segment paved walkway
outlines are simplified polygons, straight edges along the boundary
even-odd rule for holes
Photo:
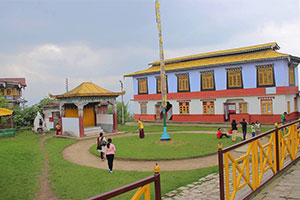
[[[296,161],[298,162],[295,164],[274,180],[264,188],[263,189],[260,193],[252,199],[259,200],[296,200],[294,199],[300,200],[300,161]]]
[[[155,161],[133,160],[124,160],[114,159],[114,170],[139,171],[152,171],[157,162],[160,167],[161,171],[169,171],[190,170],[209,167],[218,165],[218,161],[217,154],[210,155],[196,158],[173,160],[161,160]],[[90,147],[96,143],[95,137],[90,139],[82,140],[77,142],[67,147],[63,151],[63,155],[64,159],[68,161],[79,165],[86,166],[103,169],[107,169],[107,163],[100,160],[99,156],[94,155],[89,152]],[[198,134],[204,133],[208,133],[215,134],[215,132],[203,131],[184,131],[186,132]],[[138,134],[121,134],[115,136],[111,135],[110,138],[122,137],[126,137]],[[231,152],[236,158],[243,153],[240,152]],[[163,134],[161,133],[150,133],[153,134]]]

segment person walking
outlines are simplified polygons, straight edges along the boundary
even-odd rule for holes
[[[100,136],[97,138],[97,149],[100,153],[101,160],[104,161],[104,157],[105,147],[107,142],[105,137],[104,136],[102,132],[98,135]]]
[[[105,154],[108,162],[109,172],[112,173],[113,168],[113,164],[114,156],[116,149],[114,144],[112,144],[112,139],[110,138],[108,138],[106,147],[105,148]]]
[[[141,118],[140,117],[138,121],[139,127],[139,138],[142,138],[140,139],[144,138],[144,126],[142,120],[141,122]]]
[[[245,121],[244,117],[240,123],[242,125],[243,139],[244,140],[246,140],[247,130],[247,124],[248,124],[246,120]]]
[[[261,125],[258,120],[255,122],[255,134],[258,135],[261,133]]]
[[[231,126],[232,130],[232,141],[236,141],[237,129],[238,131],[237,127],[238,123],[237,125],[236,120],[232,120]]]

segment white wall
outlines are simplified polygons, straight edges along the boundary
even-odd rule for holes
[[[62,134],[67,136],[71,136],[80,137],[79,126],[79,118],[70,118],[62,117],[62,126],[63,132]]]

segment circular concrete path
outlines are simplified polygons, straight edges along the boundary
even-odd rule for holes
[[[140,171],[152,171],[156,163],[160,166],[161,171],[167,171],[190,170],[197,169],[214,166],[218,165],[218,159],[217,154],[196,158],[173,160],[145,161],[136,161],[122,160],[114,159],[114,170]],[[81,140],[65,148],[62,153],[65,160],[79,165],[86,166],[103,169],[108,169],[107,160],[103,161],[97,156],[89,152],[90,147],[96,143],[96,138],[90,138],[92,139]],[[216,134],[215,132],[203,131],[184,131],[187,133],[193,133],[198,134],[205,133]],[[132,136],[138,134],[122,134],[120,135],[110,135],[111,138]],[[237,152],[231,152],[234,157],[244,154]],[[163,134],[161,133],[150,133],[153,134]],[[217,149],[217,143],[216,146]]]

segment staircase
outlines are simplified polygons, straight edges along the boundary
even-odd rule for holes
[[[100,132],[104,132],[104,131],[100,126],[96,126],[94,127],[90,127],[84,128],[84,135],[87,136],[95,135],[99,135]]]

